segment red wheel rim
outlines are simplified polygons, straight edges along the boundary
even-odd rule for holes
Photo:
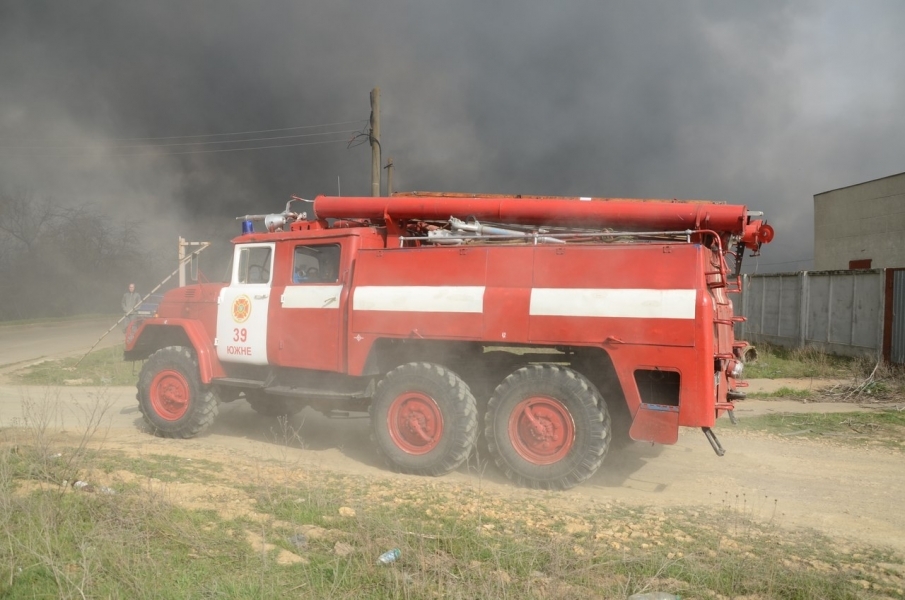
[[[149,392],[151,404],[156,414],[165,420],[174,421],[184,416],[188,409],[190,398],[190,390],[188,382],[180,372],[173,370],[165,370],[156,374],[151,383]]]
[[[442,438],[443,430],[443,418],[439,407],[432,397],[419,392],[406,392],[395,399],[390,406],[387,417],[387,424],[389,435],[398,448],[412,455],[421,455],[429,453],[437,446]]]
[[[520,457],[536,465],[548,465],[560,461],[568,455],[574,445],[574,423],[570,412],[560,401],[547,397],[540,396],[527,398],[519,403],[510,415],[509,424],[509,437],[514,448]]]

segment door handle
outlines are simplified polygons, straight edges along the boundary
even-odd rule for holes
[[[268,294],[259,294],[254,296],[254,299],[264,299],[268,298]]]

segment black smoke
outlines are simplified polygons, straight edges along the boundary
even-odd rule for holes
[[[759,270],[791,270],[811,266],[814,193],[902,171],[905,138],[901,109],[905,46],[900,35],[905,7],[895,2],[601,2],[431,1],[329,2],[208,0],[152,2],[9,0],[0,4],[0,189],[70,207],[90,206],[109,216],[109,223],[138,222],[138,243],[167,263],[175,253],[175,237],[226,239],[236,230],[235,215],[281,210],[290,194],[369,195],[370,152],[367,144],[349,148],[347,141],[366,126],[370,88],[381,87],[383,157],[394,157],[396,189],[597,196],[719,199],[765,211],[777,231],[777,240],[765,250]],[[284,130],[239,136],[201,135]],[[234,149],[277,145],[288,147],[238,151]],[[243,144],[210,142],[251,138]]]

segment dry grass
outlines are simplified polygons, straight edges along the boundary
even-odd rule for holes
[[[738,425],[741,429],[771,433],[783,436],[831,440],[835,443],[845,444],[860,447],[880,447],[900,452],[905,450],[905,411],[894,409],[871,412],[772,414],[746,418],[740,420]]]
[[[828,355],[811,347],[790,350],[765,344],[758,347],[759,355],[757,362],[746,366],[745,377],[774,379],[783,378],[833,379],[845,381],[819,391],[809,390],[797,390],[786,387],[769,394],[752,394],[752,397],[786,397],[835,402],[868,402],[905,403],[905,369],[870,358],[850,358]]]
[[[769,379],[784,378],[841,378],[854,377],[860,370],[860,363],[855,359],[831,356],[819,351],[812,347],[793,349],[788,349],[764,343],[757,346],[758,352],[758,358],[756,362],[746,365],[745,374],[746,378],[765,378]]]
[[[64,385],[87,386],[134,386],[137,382],[140,363],[123,362],[123,343],[115,346],[94,351],[82,360],[81,356],[41,362],[16,371],[10,376],[15,383],[36,386],[57,386]]]
[[[104,402],[85,408],[84,433],[54,431],[54,397],[27,406],[25,423],[0,431],[0,597],[93,598],[255,598],[286,597],[347,598],[622,598],[639,591],[663,590],[694,598],[840,598],[905,597],[901,558],[885,550],[842,544],[810,532],[786,531],[770,521],[776,513],[776,500],[721,497],[699,509],[665,510],[586,501],[568,493],[523,492],[505,495],[433,479],[346,476],[310,468],[286,459],[269,462],[212,457],[207,462],[163,455],[141,456],[99,449]],[[299,446],[298,431],[286,426],[275,429],[274,437],[287,445]],[[400,548],[402,558],[389,565],[377,565],[376,557],[390,548]]]

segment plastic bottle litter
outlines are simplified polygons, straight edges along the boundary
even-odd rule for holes
[[[628,600],[680,600],[680,596],[664,592],[648,592],[646,593],[636,593],[629,597]]]
[[[389,564],[396,561],[400,557],[401,553],[399,549],[393,549],[380,555],[376,561],[380,564]]]

